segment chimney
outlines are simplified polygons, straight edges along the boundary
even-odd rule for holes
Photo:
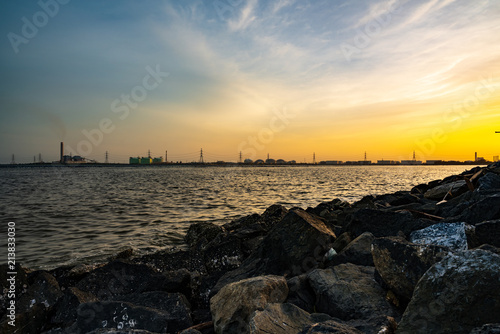
[[[475,160],[473,161],[477,161],[477,152],[475,152]]]
[[[64,163],[64,144],[62,141],[60,144],[60,163]]]

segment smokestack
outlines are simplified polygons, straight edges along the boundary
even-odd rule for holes
[[[62,141],[60,144],[60,163],[64,163],[64,144]]]
[[[477,152],[475,152],[475,161],[477,161]]]

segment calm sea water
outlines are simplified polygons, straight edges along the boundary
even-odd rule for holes
[[[253,213],[261,213],[271,204],[281,204],[289,208],[295,206],[306,208],[336,198],[353,202],[368,194],[380,194],[409,189],[414,185],[438,179],[470,169],[470,166],[340,166],[266,167],[253,168],[235,167],[189,167],[170,166],[141,168],[127,167],[45,168],[0,168],[0,219],[2,235],[0,242],[0,261],[5,264],[7,255],[6,234],[8,221],[16,223],[16,260],[31,268],[51,268],[61,265],[99,261],[121,250],[132,247],[139,253],[148,252],[167,247],[182,247],[184,234],[193,222],[209,221],[222,224],[239,217]]]

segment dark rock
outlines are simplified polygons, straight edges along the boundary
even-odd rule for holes
[[[188,245],[195,248],[202,249],[215,238],[218,234],[224,232],[222,227],[210,222],[202,222],[200,223],[191,224],[185,236],[185,240]]]
[[[488,323],[494,323],[498,321],[500,312],[500,256],[484,250],[474,250],[450,254],[430,268],[422,277],[416,287],[412,298],[399,324],[398,333],[468,333],[473,329]]]
[[[496,219],[498,220],[487,221],[480,223],[475,226],[475,235],[477,239],[479,244],[488,244],[492,245],[496,247],[500,247],[500,219]]]
[[[291,210],[269,233],[262,242],[257,250],[252,253],[242,264],[239,268],[224,275],[219,281],[214,289],[215,293],[226,284],[250,277],[267,274],[284,275],[294,276],[308,271],[316,267],[323,260],[323,256],[330,247],[335,238],[334,233],[321,221],[313,217],[302,210],[299,209],[295,210]]]
[[[308,326],[301,332],[298,334],[362,334],[364,333],[357,329],[356,328],[338,321],[332,320],[327,321],[318,323]]]
[[[235,269],[239,267],[244,257],[242,250],[241,240],[233,235],[227,235],[222,241],[218,240],[215,240],[207,245],[203,253],[205,265],[208,273],[211,273],[219,271],[227,271]]]
[[[158,333],[169,333],[178,331],[184,329],[172,327],[172,320],[178,321],[178,319],[173,319],[168,312],[158,310],[146,307],[136,306],[130,303],[113,301],[107,301],[103,302],[97,302],[81,304],[77,310],[78,317],[76,322],[70,329],[75,333],[87,333],[91,331],[103,328],[108,329],[115,329],[125,331],[140,329]]]
[[[373,259],[377,271],[386,285],[397,295],[403,298],[403,303],[407,303],[413,295],[414,288],[419,280],[428,269],[435,263],[441,260],[448,252],[448,248],[432,245],[418,245],[410,243],[403,238],[395,237],[381,238],[375,239],[372,244],[373,246],[372,251]]]
[[[175,270],[186,269],[191,272],[196,271],[202,273],[206,273],[204,258],[202,254],[196,251],[191,250],[189,251],[179,251],[164,250],[151,254],[145,255],[141,257],[133,259],[133,263],[140,264],[146,264],[151,267],[160,272],[175,271]]]
[[[249,322],[249,333],[258,334],[269,333],[278,334],[299,333],[303,328],[316,322],[318,319],[307,312],[292,304],[286,304],[270,303],[262,310],[256,310],[252,315]],[[325,315],[322,317],[331,318]]]
[[[278,223],[288,214],[289,210],[287,210],[284,206],[280,205],[271,205],[270,207],[266,209],[264,213],[262,215],[262,219],[266,226],[266,230],[268,231]]]
[[[471,330],[470,334],[500,334],[500,323],[495,323],[497,324],[487,324],[480,327],[475,328],[472,330]]]
[[[366,196],[365,196],[360,200],[354,203],[351,207],[354,209],[376,209],[377,207],[374,202],[375,198],[373,195],[368,195]]]
[[[495,254],[500,255],[500,248],[491,245],[485,244],[484,244],[480,246],[475,249],[479,249],[491,252]]]
[[[412,194],[419,195],[423,195],[426,191],[430,189],[429,185],[427,184],[419,184],[411,189],[410,193]]]
[[[344,263],[351,263],[359,265],[368,266],[374,266],[371,250],[371,246],[372,242],[375,238],[371,232],[365,232],[355,239],[346,247],[330,261],[326,262],[328,266],[333,266]]]
[[[17,261],[13,270],[10,270],[7,264],[0,265],[0,318],[7,311],[7,307],[9,307],[10,299],[8,296],[14,289],[17,298],[18,297],[27,291],[28,283],[28,279],[26,269],[21,266]],[[7,274],[9,272],[14,272],[16,273],[15,277]]]
[[[500,176],[494,173],[488,173],[480,178],[479,177],[477,191],[481,192],[484,191],[496,190],[500,190]]]
[[[467,250],[467,239],[465,231],[465,223],[438,223],[420,230],[415,231],[411,233],[409,241],[416,244],[427,245],[436,245],[446,247],[453,251]]]
[[[78,282],[84,278],[90,272],[96,269],[105,265],[105,263],[101,264],[96,264],[90,265],[86,264],[82,264],[74,266],[68,266],[58,267],[48,272],[55,277],[58,282],[61,289],[75,286]]]
[[[52,308],[63,294],[56,279],[46,271],[40,271],[33,274],[32,280],[33,282],[28,288],[26,292],[22,295],[16,303],[16,312],[27,312],[36,304],[41,303],[48,309]]]
[[[371,232],[376,237],[396,236],[400,230],[406,235],[408,235],[415,230],[421,229],[436,223],[430,220],[414,218],[410,212],[385,212],[377,210],[367,209],[361,209],[353,214],[351,220],[345,228],[345,231],[349,232],[354,239],[365,232]]]
[[[184,330],[178,334],[202,334],[201,332],[195,329],[186,329],[188,330]]]
[[[58,301],[55,305],[53,315],[51,319],[51,323],[55,326],[69,327],[77,318],[77,309],[80,304],[92,302],[96,302],[97,298],[93,294],[82,291],[74,287],[70,287],[64,291],[64,294]]]
[[[342,251],[350,242],[351,244],[352,239],[349,233],[348,232],[344,232],[336,239],[332,245],[332,248],[338,253]]]
[[[335,267],[322,270],[320,269],[315,270],[308,274],[309,281],[312,288],[316,295],[316,310],[346,321],[354,319],[361,320],[371,324],[372,332],[376,333],[383,329],[378,325],[384,322],[387,316],[392,317],[397,316],[397,312],[385,299],[386,292],[378,285],[374,279],[374,267],[359,266],[352,264],[342,264]]]
[[[465,222],[469,224],[474,225],[486,221],[500,219],[500,194],[496,194],[484,197],[480,197],[480,199],[476,201],[466,208],[464,210],[461,214],[453,218],[451,221],[456,221]]]
[[[440,201],[446,198],[450,198],[455,197],[463,193],[468,190],[465,179],[443,184],[432,188],[425,192],[424,197],[428,199],[437,200],[435,201]]]
[[[48,321],[49,315],[50,310],[43,303],[38,303],[33,305],[30,309],[25,312],[16,311],[15,318],[15,330],[12,329],[14,328],[10,323],[11,319],[6,317],[6,314],[0,321],[0,333],[5,333],[28,334],[39,333],[43,331]]]
[[[288,285],[289,291],[287,301],[285,302],[293,304],[306,311],[310,313],[314,313],[315,301],[316,298],[314,292],[310,286],[307,275],[303,273],[303,275],[296,276],[286,281]]]
[[[270,303],[281,303],[285,301],[288,293],[288,289],[286,281],[284,277],[274,276],[260,276],[229,284],[223,287],[210,301],[210,307],[213,317],[214,327],[217,333],[248,333],[248,323],[253,312],[258,309],[264,309]]]

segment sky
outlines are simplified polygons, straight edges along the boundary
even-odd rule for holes
[[[314,153],[317,160],[363,160],[366,151],[368,160],[392,159],[396,160],[411,159],[414,151],[418,160],[473,160],[475,152],[491,161],[500,151],[500,96],[500,0],[421,0],[348,1],[238,0],[114,1],[39,0],[4,2],[0,18],[0,163],[11,163],[13,153],[16,163],[31,162],[41,154],[43,161],[59,160],[59,142],[64,141],[66,154],[80,155],[103,162],[107,151],[109,162],[128,162],[129,156],[164,156],[167,150],[169,161],[198,161],[202,148],[205,161],[238,161],[241,153],[243,159],[270,158],[312,162]]]

